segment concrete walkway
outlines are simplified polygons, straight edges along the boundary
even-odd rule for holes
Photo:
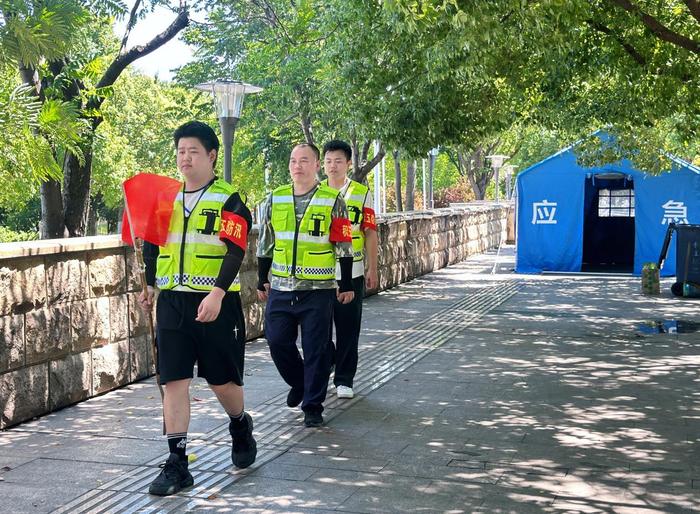
[[[303,428],[299,410],[285,407],[286,388],[271,363],[264,341],[250,343],[246,363],[247,408],[255,418],[259,452],[255,466],[241,472],[231,467],[226,418],[202,381],[194,381],[190,450],[199,457],[191,467],[197,484],[190,491],[165,499],[148,496],[147,488],[168,451],[160,432],[159,397],[152,380],[139,383],[0,433],[0,512],[369,512],[484,512],[507,513],[548,512],[700,512],[700,332],[648,334],[644,321],[663,320],[700,321],[700,301],[674,299],[665,280],[660,298],[639,295],[639,278],[512,275],[512,247],[499,254],[478,255],[464,262],[367,299],[355,400],[337,400],[331,387],[326,407],[326,425],[319,429]],[[681,331],[698,327],[680,324]]]

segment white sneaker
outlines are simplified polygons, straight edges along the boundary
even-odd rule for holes
[[[341,386],[337,386],[336,390],[337,394],[337,397],[343,399],[352,399],[354,396],[354,392],[352,388],[347,386],[339,385]]]

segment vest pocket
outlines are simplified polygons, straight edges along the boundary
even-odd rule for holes
[[[287,211],[283,209],[280,209],[281,212],[274,212],[274,209],[272,215],[272,220],[271,218],[273,229],[277,232],[287,231]]]
[[[335,278],[335,258],[333,250],[325,251],[305,251],[302,267],[303,269],[301,278],[320,280],[331,278]]]
[[[273,255],[272,274],[285,277],[289,275],[288,268],[290,264],[287,258],[287,251],[283,248],[275,247]]]

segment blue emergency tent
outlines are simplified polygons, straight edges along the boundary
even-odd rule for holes
[[[657,262],[669,222],[700,224],[700,168],[673,156],[671,172],[652,176],[636,169],[626,160],[596,168],[583,168],[577,164],[573,147],[569,147],[524,170],[517,176],[517,248],[516,273],[538,273],[544,271],[625,271],[640,274],[644,262]],[[671,244],[661,275],[675,276],[675,244]]]

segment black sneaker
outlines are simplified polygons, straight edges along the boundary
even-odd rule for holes
[[[307,411],[304,415],[304,425],[307,427],[320,427],[323,423],[323,418],[321,412],[317,411]]]
[[[181,460],[177,454],[171,453],[165,463],[160,465],[162,471],[150,485],[149,489],[149,493],[153,495],[166,496],[175,494],[185,488],[192,486],[194,482],[193,478],[188,469],[188,460]]]
[[[304,393],[302,389],[291,388],[287,396],[286,404],[290,407],[294,407],[298,406],[301,402],[303,398]]]
[[[234,465],[239,468],[246,468],[255,462],[257,451],[257,444],[252,434],[253,428],[253,422],[251,416],[246,412],[244,416],[243,424],[238,427],[233,427],[234,421],[229,422],[229,431],[232,437],[232,443],[231,458]]]

